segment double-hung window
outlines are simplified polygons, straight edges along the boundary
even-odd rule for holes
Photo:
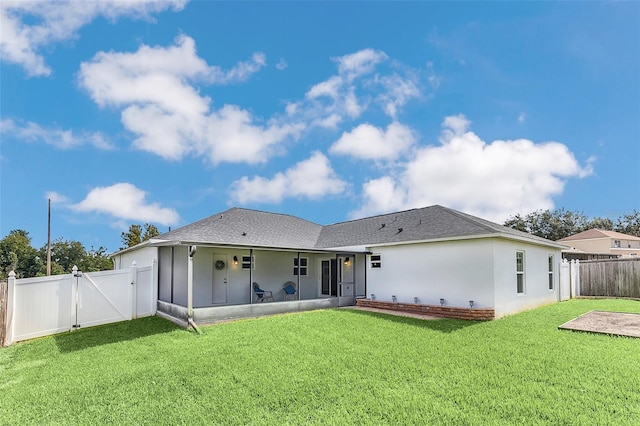
[[[516,251],[516,272],[517,294],[525,294],[525,253],[522,251]]]
[[[308,258],[299,258],[295,257],[293,260],[294,267],[293,270],[293,275],[296,276],[300,275],[301,276],[306,276],[308,271]]]

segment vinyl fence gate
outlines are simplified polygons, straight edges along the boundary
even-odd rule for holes
[[[156,310],[157,287],[154,283],[157,276],[157,262],[150,266],[138,268],[135,263],[128,269],[84,273],[74,268],[72,274],[22,279],[16,279],[10,275],[8,283],[6,315],[6,327],[5,346],[18,341],[99,325],[128,320],[144,316],[154,315]]]

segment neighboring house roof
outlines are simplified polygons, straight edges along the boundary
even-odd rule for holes
[[[470,215],[437,205],[381,215],[323,226],[294,216],[240,208],[233,208],[153,238],[151,245],[161,245],[181,243],[196,244],[213,244],[255,247],[308,250],[322,250],[337,249],[364,250],[365,246],[397,244],[424,241],[455,239],[489,236],[498,236],[561,248],[566,248],[562,244],[541,238]]]
[[[610,238],[627,240],[640,241],[640,237],[634,236],[613,231],[603,230],[594,228],[557,240],[560,242],[582,240],[595,239]]]

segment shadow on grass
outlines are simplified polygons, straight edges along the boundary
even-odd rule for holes
[[[171,332],[182,328],[169,321],[155,316],[144,318],[97,326],[81,329],[77,331],[58,334],[53,336],[59,350],[63,353],[76,351],[98,346],[137,339],[143,337]]]
[[[478,321],[455,319],[446,318],[428,319],[422,319],[374,311],[373,311],[351,309],[348,311],[358,315],[363,315],[394,322],[431,330],[443,333],[451,333],[484,323],[486,321]]]

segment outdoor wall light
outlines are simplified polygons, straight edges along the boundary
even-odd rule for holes
[[[441,298],[440,301],[441,306],[444,306],[445,302],[445,299],[443,298]]]
[[[469,303],[470,308],[473,308],[474,304],[474,301],[472,300],[470,300]]]
[[[344,261],[345,266],[346,265],[349,265],[350,261],[350,257],[346,257]]]
[[[419,299],[418,297],[414,297],[414,303],[417,304],[419,303]]]
[[[233,261],[234,265],[237,265],[238,263],[238,257],[234,255],[233,257]]]
[[[371,300],[375,300],[376,298],[374,293],[372,293],[371,296]]]
[[[397,302],[397,298],[396,295],[392,295],[392,302],[395,302],[393,303]]]

